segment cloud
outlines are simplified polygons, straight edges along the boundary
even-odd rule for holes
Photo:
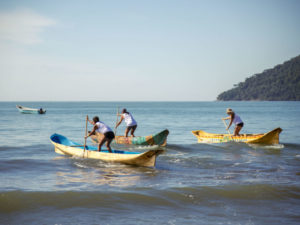
[[[17,10],[9,12],[0,12],[0,39],[5,40],[26,44],[32,44],[41,43],[42,41],[41,37],[39,36],[42,31],[47,27],[54,25],[56,23],[53,19],[47,18],[34,12],[30,10]]]

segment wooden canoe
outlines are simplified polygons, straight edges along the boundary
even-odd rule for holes
[[[131,165],[151,167],[155,166],[156,161],[156,157],[164,151],[162,150],[150,150],[143,153],[116,150],[112,150],[112,153],[108,152],[108,150],[101,150],[101,152],[98,152],[97,147],[93,146],[86,146],[86,149],[84,151],[84,146],[74,142],[62,135],[57,134],[53,134],[50,138],[51,142],[55,147],[55,152],[59,154],[75,156],[80,157],[93,159],[97,159],[108,162],[114,162],[126,164]]]
[[[239,136],[235,136],[227,134],[218,134],[208,133],[201,130],[193,131],[192,132],[198,139],[198,143],[214,143],[235,142],[241,142],[257,144],[265,144],[269,145],[278,144],[279,142],[279,134],[280,134],[282,130],[281,128],[277,128],[269,132],[260,134],[242,134]]]
[[[46,112],[46,110],[37,109],[25,107],[18,105],[16,105],[16,107],[21,113],[28,114],[45,114]]]
[[[165,146],[167,142],[167,137],[169,133],[170,132],[166,129],[156,134],[147,136],[128,137],[120,136],[116,136],[114,140],[113,139],[113,143],[131,145],[144,145],[142,146],[156,145]],[[102,134],[98,133],[95,134],[90,136],[92,140],[94,143],[98,143],[98,141],[100,137]]]

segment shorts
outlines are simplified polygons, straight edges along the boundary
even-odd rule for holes
[[[136,129],[137,125],[132,125],[134,126],[127,126],[128,131],[129,130],[134,129]]]
[[[114,139],[115,137],[114,133],[111,131],[104,133],[105,138],[110,139]]]
[[[237,124],[236,126],[243,127],[244,125],[243,121],[242,123]]]

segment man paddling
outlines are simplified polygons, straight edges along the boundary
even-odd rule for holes
[[[226,112],[229,116],[230,117],[222,118],[222,120],[229,120],[230,118],[230,122],[226,129],[227,130],[229,129],[233,122],[235,125],[234,134],[232,135],[237,136],[241,135],[239,133],[242,128],[244,125],[243,121],[241,120],[240,116],[239,116],[230,108],[229,107],[226,111]]]
[[[87,121],[88,121],[94,126],[93,129],[85,138],[87,138],[95,133],[98,139],[98,150],[100,153],[102,145],[106,142],[106,146],[109,152],[113,152],[111,150],[110,144],[115,137],[115,136],[111,128],[104,123],[100,121],[98,116],[95,116],[92,121],[88,119],[90,118],[87,115]],[[103,135],[99,135],[99,133],[101,134]]]
[[[120,121],[116,124],[115,128],[116,128],[120,125],[124,118],[127,128],[126,126],[125,133],[125,137],[129,137],[128,136],[129,131],[131,131],[131,136],[134,137],[135,137],[134,133],[137,127],[137,123],[134,119],[132,115],[124,108],[122,111],[122,114],[118,114],[118,116],[122,116],[121,117]]]

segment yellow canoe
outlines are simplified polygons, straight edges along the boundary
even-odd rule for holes
[[[86,146],[86,149],[84,151],[84,146],[70,140],[64,136],[57,134],[53,134],[50,138],[51,142],[55,147],[55,152],[59,154],[75,156],[84,158],[97,159],[108,162],[114,162],[132,165],[151,167],[155,166],[157,156],[163,152],[163,150],[150,150],[143,153],[117,150],[112,150],[112,153],[108,152],[108,150],[103,150],[99,153],[96,146]]]
[[[270,145],[279,143],[279,134],[280,134],[282,130],[281,128],[277,128],[269,132],[260,134],[242,134],[239,136],[235,136],[227,134],[218,134],[208,133],[201,130],[193,131],[192,132],[197,138],[198,139],[198,143],[214,143],[235,142],[241,142],[257,144],[266,144]]]

